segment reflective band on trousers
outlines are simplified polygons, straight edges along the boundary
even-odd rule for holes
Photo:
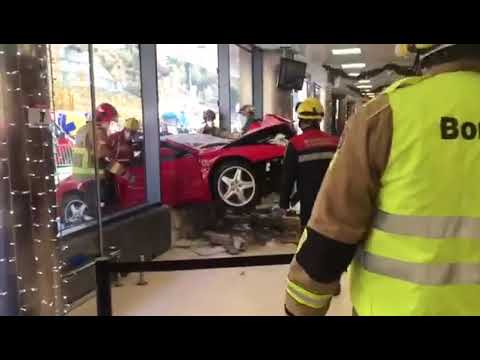
[[[327,305],[329,301],[332,296],[330,295],[321,295],[310,292],[302,288],[291,281],[287,279],[287,292],[293,299],[299,303],[312,308],[317,309],[323,308]]]
[[[455,263],[435,264],[427,264],[408,262],[384,257],[366,252],[364,249],[358,248],[355,259],[368,271],[373,273],[403,280],[422,285],[439,285],[480,284],[480,264]]]
[[[313,160],[332,159],[334,156],[334,152],[324,152],[320,153],[316,153],[300,155],[299,157],[299,161],[300,163],[304,162],[315,161]]]
[[[374,220],[373,227],[384,232],[401,235],[424,237],[425,238],[455,238],[480,239],[480,218],[464,217],[421,216],[392,215],[379,210]]]

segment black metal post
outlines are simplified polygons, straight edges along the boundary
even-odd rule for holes
[[[99,252],[100,256],[104,256],[103,222],[102,216],[101,195],[101,191],[99,171],[99,164],[97,154],[97,145],[93,146],[93,150],[95,161],[95,165],[94,169],[95,173],[97,216],[98,226]],[[93,140],[92,138],[94,144],[97,144],[96,133],[97,135],[96,126],[96,121],[95,117],[96,109],[96,90],[95,83],[94,60],[94,51],[93,44],[88,44],[89,66],[90,85],[91,103],[91,121]]]
[[[282,255],[255,256],[232,258],[189,259],[187,260],[155,261],[145,262],[143,257],[140,262],[110,262],[108,258],[101,258],[97,260],[96,265],[97,297],[97,316],[112,316],[111,289],[111,273],[122,272],[128,273],[141,272],[183,271],[188,270],[213,269],[260,266],[283,265],[290,264],[294,254],[284,254]],[[145,283],[138,285],[146,285],[146,281]]]
[[[99,258],[96,262],[96,266],[97,300],[97,316],[112,316],[111,282],[110,271],[109,267],[110,263],[108,258]]]

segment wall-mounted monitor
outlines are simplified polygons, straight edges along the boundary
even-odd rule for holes
[[[280,65],[278,78],[277,83],[277,87],[286,90],[295,90],[299,91],[302,90],[306,74],[306,69],[307,65],[306,63],[293,60],[282,57]]]

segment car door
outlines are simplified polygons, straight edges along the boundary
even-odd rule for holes
[[[177,146],[163,141],[160,148],[161,180],[161,186],[162,202],[173,207],[191,203],[204,202],[210,200],[210,194],[208,186],[202,178],[201,169],[197,154],[193,151],[185,147]]]

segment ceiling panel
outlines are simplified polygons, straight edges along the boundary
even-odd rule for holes
[[[413,58],[402,59],[395,56],[395,44],[255,44],[267,50],[271,50],[289,46],[295,48],[301,45],[304,50],[304,53],[309,64],[309,71],[326,64],[340,68],[341,64],[350,63],[366,63],[365,69],[355,69],[347,70],[347,72],[360,72],[365,70],[369,70],[381,67],[388,63],[394,63],[402,65],[409,65],[413,63]],[[370,80],[373,88],[395,81],[399,76],[392,72],[384,72]],[[331,49],[338,49],[351,48],[353,47],[360,47],[363,53],[356,55],[333,55]],[[355,83],[355,80],[341,79],[340,84],[341,89],[347,86],[346,85]]]
[[[381,67],[388,63],[394,63],[402,65],[409,65],[413,62],[413,58],[402,59],[395,56],[395,44],[308,44],[309,63],[314,64],[322,65],[326,64],[340,68],[342,64],[351,63],[366,63],[365,69],[350,69],[345,71],[351,73],[356,73]],[[391,83],[400,77],[394,72],[384,72],[379,75],[371,79],[371,84],[374,89],[379,86]],[[333,55],[331,49],[340,49],[357,47],[361,48],[362,53],[357,55]],[[339,86],[344,89],[346,85],[356,83],[355,80],[342,79]]]

